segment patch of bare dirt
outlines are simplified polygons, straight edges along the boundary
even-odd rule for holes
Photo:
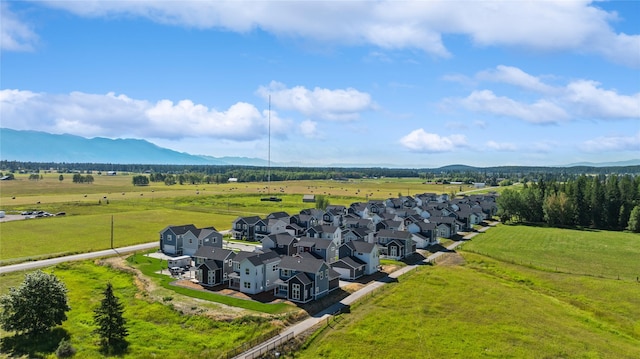
[[[111,257],[97,260],[95,264],[108,266],[115,269],[130,273],[134,276],[134,283],[138,289],[135,298],[163,303],[170,305],[176,310],[182,313],[194,315],[202,315],[218,321],[230,321],[246,315],[256,315],[256,313],[244,309],[211,302],[174,293],[169,293],[144,275],[138,270],[130,266],[126,261],[124,257]],[[187,280],[180,280],[180,285],[194,289],[202,289],[202,286]]]
[[[441,257],[437,259],[436,264],[439,266],[455,266],[464,265],[466,262],[463,256],[458,253],[454,252],[449,252],[451,253],[446,253],[441,256]]]

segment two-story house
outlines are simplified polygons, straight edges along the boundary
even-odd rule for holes
[[[339,274],[330,268],[328,264],[323,260],[315,258],[311,256],[292,256],[290,257],[283,257],[279,265],[279,278],[274,289],[274,294],[276,297],[285,298],[294,302],[301,303],[305,303],[317,299],[326,295],[331,291],[339,287]]]
[[[203,246],[197,250],[194,256],[196,268],[196,279],[204,286],[214,286],[229,282],[230,274],[233,273],[233,259],[236,254],[232,251],[227,249],[205,246]]]

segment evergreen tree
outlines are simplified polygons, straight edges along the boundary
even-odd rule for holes
[[[640,206],[635,206],[632,211],[631,210],[630,217],[628,223],[627,229],[631,231],[636,233],[640,233]]]
[[[67,301],[67,288],[54,274],[48,274],[39,270],[27,274],[22,284],[16,288],[10,288],[10,292],[0,298],[0,326],[7,331],[14,331],[20,333],[45,333],[52,327],[60,324],[67,319],[66,312],[70,310]]]
[[[126,321],[123,315],[123,306],[117,297],[115,297],[111,283],[108,283],[104,292],[104,296],[99,307],[94,310],[94,321],[99,327],[93,331],[101,337],[101,344],[105,350],[109,352],[113,349],[119,350],[126,347],[125,337],[129,334],[126,325]]]

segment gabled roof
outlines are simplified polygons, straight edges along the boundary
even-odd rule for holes
[[[174,234],[178,235],[182,235],[190,231],[193,233],[198,229],[192,224],[188,224],[188,225],[169,226],[162,230],[163,233],[167,230],[171,230]]]
[[[302,237],[298,243],[298,246],[307,247],[314,247],[320,249],[325,249],[329,248],[329,246],[333,244],[333,241],[326,239],[320,238],[306,237]]]
[[[233,222],[243,222],[248,224],[251,225],[255,224],[261,220],[262,219],[258,216],[249,216],[245,217],[239,217]]]
[[[208,260],[204,262],[197,268],[204,266],[205,266],[211,270],[215,270],[220,269],[220,268],[217,263],[213,260]]]
[[[263,253],[257,252],[253,252],[256,254],[255,255],[247,257],[246,260],[250,262],[255,266],[261,265],[273,262],[280,261],[280,257],[276,252],[272,251],[266,251]]]
[[[381,229],[376,233],[376,237],[392,238],[405,240],[410,239],[411,235],[411,233],[406,231],[392,230],[385,229]]]
[[[334,233],[340,230],[340,228],[336,226],[328,225],[318,225],[313,227],[309,229],[312,230],[318,233]]]
[[[288,233],[283,233],[273,234],[269,235],[269,238],[277,245],[281,245],[288,246],[292,244],[292,243],[296,241],[296,238],[287,232]]]
[[[221,234],[213,227],[208,227],[202,229],[196,230],[200,233],[194,233],[198,239],[203,239],[211,236],[216,234],[221,236]]]
[[[363,262],[357,258],[353,257],[345,257],[331,264],[332,267],[351,268],[355,269],[360,268],[367,265]]]
[[[369,253],[373,252],[376,248],[376,244],[363,241],[352,241],[345,244],[350,248],[356,252]]]
[[[258,252],[238,251],[233,259],[234,262],[240,262],[245,259],[249,257],[254,256],[258,254]]]
[[[279,211],[277,212],[273,212],[267,216],[267,219],[278,219],[289,218],[290,216],[289,214],[283,211]]]
[[[312,282],[310,278],[303,272],[301,272],[290,278],[289,277],[289,281],[293,280],[294,278],[301,282],[304,286],[311,284]]]
[[[232,251],[227,249],[208,246],[202,246],[196,250],[193,256],[194,257],[204,258],[212,260],[223,261],[229,257],[235,257],[235,253]]]
[[[286,256],[282,258],[280,264],[280,268],[294,270],[303,272],[308,273],[317,273],[325,264],[324,260],[318,259],[311,257],[290,256]]]

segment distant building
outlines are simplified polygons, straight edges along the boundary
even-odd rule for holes
[[[304,194],[302,201],[305,202],[315,202],[315,195],[311,194],[306,194],[305,196]]]
[[[228,182],[238,182],[238,178],[237,178],[232,177],[228,179]]]

